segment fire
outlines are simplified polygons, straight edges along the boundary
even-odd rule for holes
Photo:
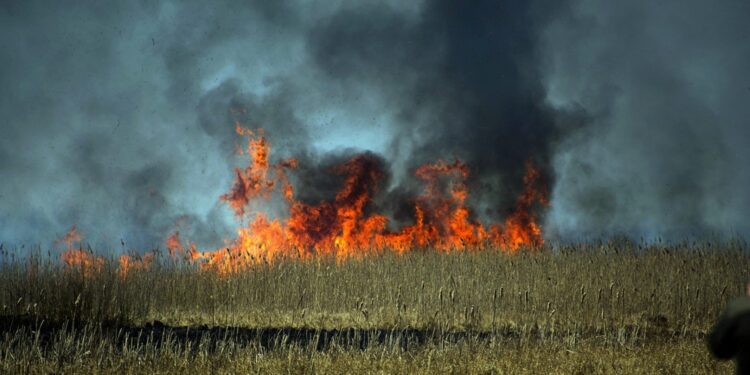
[[[536,203],[544,205],[548,205],[549,203],[544,190],[537,189],[541,176],[540,172],[529,162],[526,163],[526,172],[523,179],[524,188],[521,195],[518,196],[515,209],[505,221],[499,242],[507,249],[516,250],[524,246],[529,246],[537,247],[543,245],[542,229],[538,223],[532,206]]]
[[[196,245],[193,243],[189,243],[187,247],[183,246],[182,242],[180,238],[180,231],[175,231],[174,233],[168,236],[165,242],[166,247],[168,251],[170,257],[174,259],[181,259],[189,262],[190,264],[194,260],[200,257],[200,255],[196,249]]]
[[[421,194],[415,199],[413,223],[393,232],[387,229],[389,221],[385,215],[370,211],[378,186],[384,175],[377,159],[370,155],[359,155],[333,169],[333,173],[343,176],[343,185],[333,200],[311,204],[295,200],[294,190],[287,177],[287,172],[297,167],[296,159],[287,159],[275,164],[269,162],[270,146],[262,130],[254,132],[237,125],[237,133],[248,137],[247,148],[241,152],[250,156],[250,162],[245,169],[237,168],[235,182],[230,192],[221,197],[234,211],[243,224],[237,231],[237,237],[219,250],[198,253],[192,250],[192,260],[203,259],[201,267],[224,274],[238,272],[262,261],[271,261],[279,257],[309,257],[318,254],[331,254],[340,259],[388,250],[404,253],[416,248],[432,248],[442,251],[457,251],[493,247],[511,253],[525,247],[537,247],[543,244],[542,231],[534,211],[534,205],[548,205],[545,191],[541,186],[541,175],[531,162],[527,162],[523,190],[517,199],[515,208],[503,223],[496,223],[486,226],[472,218],[471,210],[465,205],[470,192],[466,183],[470,168],[458,160],[449,163],[442,160],[416,168],[415,175],[424,185]],[[251,206],[256,200],[269,200],[277,190],[289,205],[289,218],[271,220],[262,212],[251,213]],[[178,237],[171,236],[167,248],[184,251]]]
[[[425,247],[430,246],[442,251],[462,250],[484,246],[490,238],[488,230],[481,224],[470,219],[470,210],[464,205],[469,193],[465,182],[469,175],[469,168],[464,164],[457,160],[452,163],[447,163],[441,160],[433,164],[426,164],[421,166],[415,171],[415,175],[425,184],[421,195],[416,199],[415,210],[415,225],[404,227],[401,232],[386,236],[386,245],[403,252],[415,247]],[[447,189],[441,189],[441,180],[447,180]]]
[[[63,237],[55,242],[57,244],[64,243],[67,247],[61,254],[61,259],[69,270],[77,270],[83,275],[87,277],[100,273],[103,269],[105,263],[105,259],[88,251],[83,250],[81,246],[82,236],[75,224]],[[154,252],[148,252],[141,256],[132,256],[124,254],[118,258],[118,275],[124,279],[133,271],[144,270],[148,269],[155,258]]]
[[[84,275],[88,275],[100,272],[104,264],[104,259],[91,253],[82,249],[81,244],[81,235],[78,231],[74,224],[69,231],[60,239],[56,241],[56,244],[65,243],[66,249],[61,255],[62,261],[71,269],[78,269]]]
[[[153,261],[154,261],[155,255],[153,252],[146,252],[142,257],[136,256],[132,256],[124,254],[119,257],[118,260],[119,267],[118,268],[118,274],[123,280],[130,274],[137,271],[147,270],[150,266]]]
[[[176,231],[168,236],[165,242],[169,257],[172,259],[190,264],[202,256],[196,249],[195,243],[189,243],[185,247],[180,238],[180,232]],[[121,255],[118,259],[118,273],[121,278],[125,278],[134,271],[141,271],[148,270],[156,258],[156,254],[153,250],[140,256]]]
[[[268,199],[280,181],[284,195],[287,199],[291,199],[293,193],[284,173],[285,169],[295,168],[297,163],[294,159],[285,160],[278,164],[270,165],[268,159],[269,147],[261,128],[256,136],[251,130],[243,128],[237,123],[236,132],[240,135],[248,136],[248,145],[246,150],[239,149],[240,154],[250,155],[251,161],[245,169],[235,168],[236,177],[235,183],[230,192],[221,196],[220,199],[229,203],[239,217],[243,216],[247,207],[253,199],[260,198]],[[272,172],[276,176],[271,176]]]
[[[343,185],[332,200],[310,203],[297,200],[287,174],[298,167],[297,159],[286,159],[274,164],[269,161],[270,146],[262,130],[252,131],[237,125],[236,132],[247,138],[247,147],[238,151],[250,158],[247,167],[235,169],[235,181],[229,192],[219,197],[232,208],[241,223],[235,238],[225,241],[225,247],[200,253],[194,243],[183,242],[177,230],[167,237],[165,244],[170,258],[190,264],[197,264],[201,269],[226,274],[241,272],[262,262],[271,262],[280,258],[305,258],[327,254],[343,259],[391,250],[400,254],[420,248],[429,248],[444,252],[496,248],[511,254],[523,248],[534,248],[543,245],[542,229],[535,213],[537,206],[549,204],[540,173],[531,162],[526,162],[522,193],[516,199],[514,208],[503,222],[484,224],[474,217],[466,202],[470,195],[467,183],[470,173],[469,167],[459,160],[448,162],[441,160],[418,167],[413,174],[424,184],[420,193],[414,198],[412,223],[397,230],[389,229],[389,217],[374,211],[373,200],[384,177],[379,159],[369,154],[358,155],[330,171],[343,179]],[[82,240],[74,225],[61,240],[68,248],[61,256],[68,267],[80,267],[84,273],[99,272],[104,264],[103,259],[74,246]],[[135,271],[148,269],[155,259],[155,253],[151,252],[141,257],[125,255],[119,257],[118,273],[122,279]],[[273,198],[275,193],[287,203],[288,218],[274,219],[257,210],[258,204]]]

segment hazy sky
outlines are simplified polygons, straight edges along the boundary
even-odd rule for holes
[[[390,178],[383,194],[395,198],[414,190],[411,170],[421,163],[458,157],[472,166],[472,204],[483,221],[503,218],[519,189],[524,161],[531,160],[542,168],[551,187],[551,207],[544,213],[546,237],[553,240],[615,235],[681,237],[716,235],[750,235],[750,187],[750,3],[745,0],[595,1],[445,1],[295,1],[155,1],[99,2],[7,1],[0,4],[0,242],[47,245],[75,223],[89,240],[114,245],[122,238],[137,248],[158,246],[180,218],[193,238],[210,247],[234,231],[232,212],[217,199],[231,187],[232,167],[243,162],[233,154],[239,139],[233,131],[235,121],[267,130],[274,157],[298,156],[306,164],[299,177],[314,186],[315,165],[368,149],[388,161]]]

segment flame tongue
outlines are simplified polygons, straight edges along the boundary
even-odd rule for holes
[[[549,203],[544,190],[537,188],[540,183],[541,175],[537,169],[535,169],[532,163],[527,162],[525,175],[523,179],[524,189],[517,199],[516,206],[514,210],[505,221],[500,238],[496,240],[505,248],[512,250],[516,250],[525,246],[537,247],[543,244],[543,240],[541,227],[538,223],[532,206],[536,203],[544,205],[548,205]]]
[[[418,243],[410,245],[433,246],[441,250],[462,249],[479,246],[486,238],[486,231],[480,223],[472,223],[469,218],[470,213],[464,204],[469,193],[465,181],[469,175],[468,166],[457,160],[450,164],[441,160],[433,164],[426,164],[419,167],[415,172],[416,176],[426,184],[422,194],[417,200],[417,227],[415,233]],[[447,179],[448,183],[447,189],[440,189],[440,182]]]
[[[244,170],[239,168],[235,169],[235,182],[230,192],[221,196],[220,199],[226,201],[234,210],[237,216],[241,218],[245,214],[247,206],[256,198],[268,199],[276,187],[280,184],[285,198],[291,200],[293,191],[285,175],[285,170],[296,168],[296,160],[290,159],[271,165],[268,159],[269,147],[262,130],[258,130],[257,135],[250,130],[237,125],[236,132],[249,138],[246,150],[240,150],[240,154],[246,154],[250,156],[251,160],[249,164]]]

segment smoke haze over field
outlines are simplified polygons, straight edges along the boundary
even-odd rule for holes
[[[683,237],[750,235],[750,165],[750,43],[750,2],[739,0],[710,3],[696,0],[656,2],[540,1],[428,1],[289,1],[267,2],[132,1],[123,3],[15,1],[0,6],[0,242],[48,245],[75,223],[88,241],[113,245],[124,239],[129,246],[142,249],[160,245],[179,220],[182,232],[202,246],[218,246],[236,227],[230,209],[217,198],[231,187],[234,167],[244,162],[234,152],[241,140],[234,131],[235,123],[264,128],[271,144],[272,160],[297,156],[301,167],[294,176],[301,199],[313,201],[329,197],[340,179],[321,172],[358,151],[375,152],[389,173],[376,202],[398,220],[403,218],[402,202],[420,187],[410,173],[421,163],[459,158],[471,167],[470,204],[483,221],[504,218],[520,189],[526,159],[542,169],[551,193],[544,225],[546,238],[571,240],[611,235]]]
[[[548,98],[555,107],[573,107],[583,109],[589,117],[587,127],[568,133],[556,147],[553,160],[556,182],[552,197],[553,208],[548,217],[548,234],[566,236],[622,233],[632,235],[676,237],[715,235],[750,235],[750,223],[747,219],[750,209],[750,105],[750,45],[746,42],[750,36],[750,2],[728,1],[714,4],[690,0],[661,2],[637,1],[609,3],[586,1],[576,3],[552,20],[545,30],[541,47],[546,56],[543,67]]]

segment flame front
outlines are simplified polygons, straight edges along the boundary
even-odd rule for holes
[[[414,198],[412,223],[397,230],[389,230],[389,217],[372,211],[374,198],[384,174],[377,158],[368,154],[358,155],[334,168],[331,172],[343,177],[343,185],[332,200],[310,204],[295,199],[294,189],[286,174],[298,167],[297,159],[286,159],[274,164],[269,161],[270,146],[262,130],[252,131],[237,125],[236,131],[247,138],[247,146],[239,152],[250,157],[247,167],[235,169],[235,181],[230,191],[219,198],[231,207],[241,223],[236,238],[225,241],[226,247],[200,253],[194,243],[183,243],[178,230],[168,236],[165,243],[170,258],[190,264],[198,264],[201,269],[226,274],[239,272],[262,262],[272,262],[278,258],[305,258],[327,254],[342,259],[390,250],[400,254],[417,249],[433,249],[446,252],[493,248],[512,253],[522,248],[534,248],[543,245],[542,230],[535,214],[535,206],[548,204],[540,173],[530,161],[526,164],[522,193],[517,197],[515,207],[503,222],[485,225],[474,218],[467,204],[469,167],[458,160],[449,163],[442,160],[417,167],[415,175],[423,184],[421,192]],[[84,275],[101,271],[105,260],[80,248],[81,236],[74,225],[58,243],[65,243],[67,248],[60,257],[69,268],[80,268]],[[156,256],[152,251],[142,256],[123,255],[119,257],[119,276],[125,278],[134,271],[147,270]],[[285,219],[273,219],[256,209],[259,203],[272,199],[273,193],[279,193],[288,206],[289,216]]]
[[[332,171],[344,177],[342,186],[333,200],[310,204],[296,200],[286,174],[297,167],[297,160],[290,159],[274,164],[269,163],[270,146],[262,131],[253,132],[238,126],[236,132],[248,138],[247,148],[241,152],[250,156],[250,162],[245,169],[237,168],[234,186],[229,193],[221,196],[233,209],[237,217],[244,223],[238,230],[236,238],[220,249],[201,253],[191,259],[204,259],[200,267],[217,271],[222,274],[237,272],[263,261],[271,261],[279,257],[295,257],[304,258],[320,254],[332,254],[341,259],[390,249],[402,253],[418,248],[432,248],[442,251],[456,251],[493,247],[512,253],[523,247],[537,247],[543,244],[542,231],[534,211],[534,205],[547,205],[546,191],[541,187],[541,175],[531,162],[527,162],[523,190],[517,199],[515,208],[503,223],[496,223],[486,226],[474,219],[466,203],[469,193],[466,181],[469,176],[469,168],[459,160],[450,163],[440,160],[435,163],[423,165],[416,169],[415,176],[424,183],[421,194],[414,200],[413,223],[395,231],[388,231],[389,219],[383,214],[368,212],[383,176],[380,166],[375,158],[366,154],[356,156]],[[257,200],[269,200],[274,191],[279,191],[289,206],[289,216],[285,219],[272,219],[260,212],[251,213],[250,207]],[[167,248],[184,249],[178,239]]]

